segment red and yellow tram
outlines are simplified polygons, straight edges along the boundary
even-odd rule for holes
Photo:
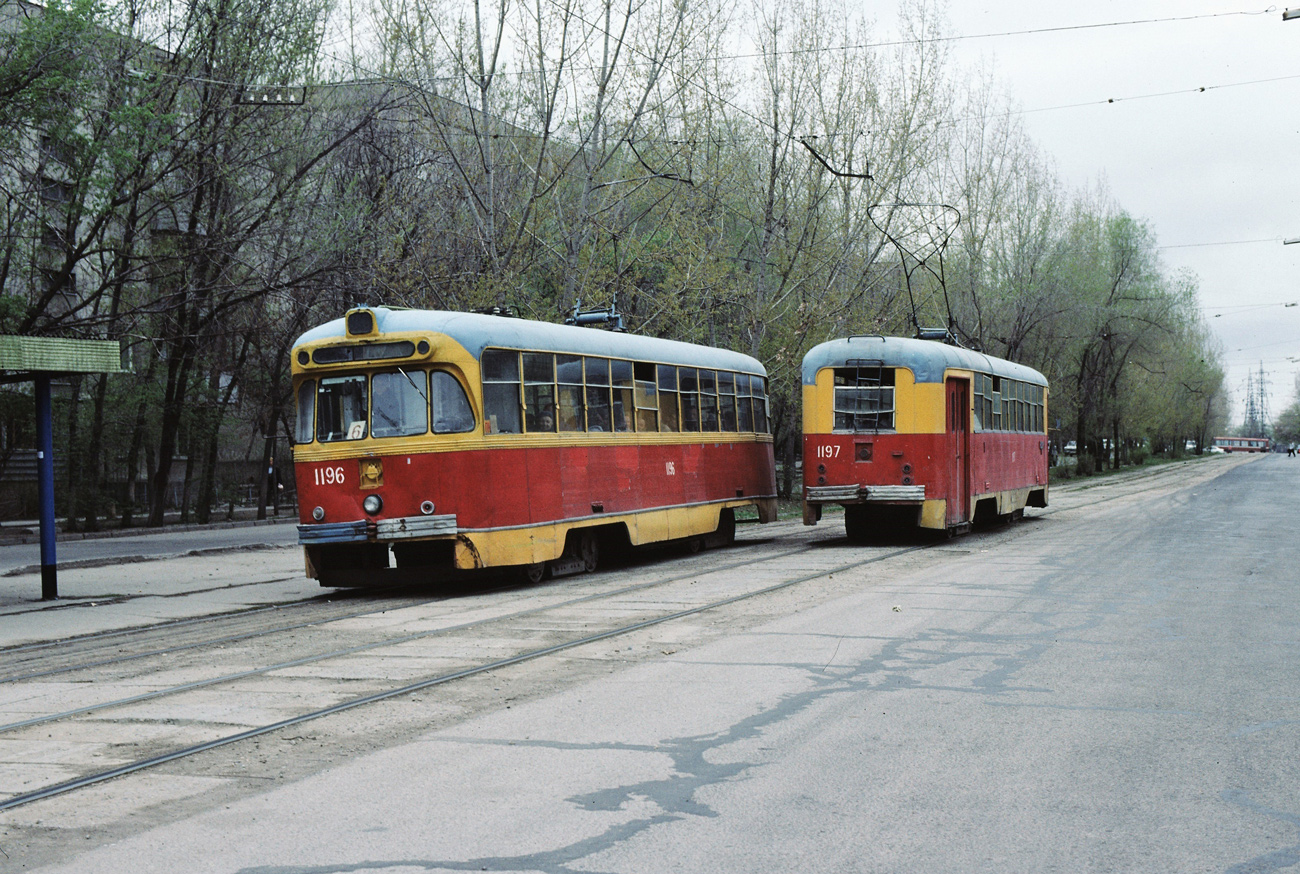
[[[602,541],[635,545],[679,539],[731,540],[736,508],[755,507],[761,522],[776,518],[776,491],[764,368],[753,358],[725,350],[606,331],[481,314],[362,308],[304,334],[293,347],[293,379],[298,408],[294,455],[307,573],[325,585],[361,585],[377,581],[391,562],[424,576],[433,569],[522,566],[530,578],[594,568]]]
[[[1047,382],[1039,372],[1025,366],[934,341],[874,336],[837,339],[809,350],[802,363],[804,440],[803,453],[804,523],[816,524],[826,503],[843,505],[848,536],[863,539],[879,526],[903,524],[953,533],[966,529],[977,517],[1018,517],[1026,506],[1046,507],[1048,489]]]

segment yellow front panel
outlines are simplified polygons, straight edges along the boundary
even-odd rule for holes
[[[946,428],[944,387],[942,383],[916,383],[914,375],[908,368],[895,368],[895,429],[897,433],[942,433]],[[814,386],[803,386],[803,417],[805,434],[825,434],[833,432],[834,418],[834,368],[827,367],[819,371]]]

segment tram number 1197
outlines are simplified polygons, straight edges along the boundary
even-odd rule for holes
[[[816,457],[819,459],[828,458],[837,458],[840,454],[841,446],[837,444],[825,444],[816,446]]]
[[[345,481],[345,472],[343,467],[339,466],[335,467],[323,467],[315,469],[315,484],[319,486],[322,485],[342,485]]]

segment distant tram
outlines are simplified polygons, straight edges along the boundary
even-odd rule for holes
[[[306,333],[293,346],[293,376],[298,408],[294,455],[307,573],[328,587],[378,582],[391,561],[425,579],[441,568],[520,567],[527,578],[595,569],[602,543],[642,544],[687,538],[699,544],[732,540],[737,508],[754,507],[761,522],[776,519],[776,488],[764,368],[751,357],[725,350],[606,331],[479,314],[362,308]]]
[[[1048,494],[1047,381],[1039,372],[1025,366],[934,341],[874,336],[834,340],[812,348],[802,362],[804,524],[817,524],[827,503],[843,505],[849,538],[862,540],[881,527],[915,526],[951,533],[967,530],[975,519],[1018,518],[1026,506],[1046,507]]]
[[[1268,438],[1258,437],[1215,437],[1213,445],[1227,453],[1242,452],[1269,452],[1272,444]]]

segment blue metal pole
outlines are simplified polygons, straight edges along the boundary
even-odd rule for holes
[[[38,374],[35,378],[37,433],[38,499],[40,512],[42,600],[54,600],[58,598],[57,585],[56,544],[51,384],[50,375]]]

